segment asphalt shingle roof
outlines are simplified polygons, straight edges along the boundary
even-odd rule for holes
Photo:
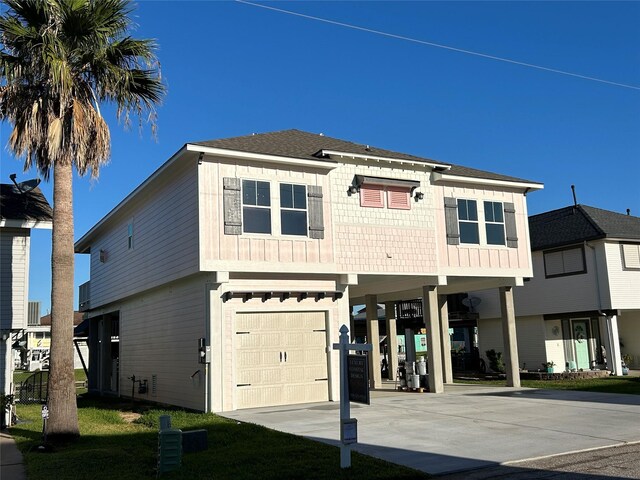
[[[39,187],[37,187],[29,192],[20,193],[13,184],[0,184],[0,218],[5,220],[46,221],[52,221],[53,215],[52,209]]]
[[[640,240],[640,218],[635,216],[627,215],[583,205],[579,205],[562,208],[529,217],[530,238],[532,251],[563,246],[596,239],[607,238],[616,238],[634,240]]]
[[[318,155],[321,150],[332,150],[341,152],[427,163],[445,166],[451,165],[451,169],[445,173],[464,177],[481,178],[514,182],[537,183],[528,180],[446,163],[439,161],[384,149],[294,129],[288,130],[206,141],[189,142],[194,145],[254,153],[297,158],[323,162],[331,161]]]

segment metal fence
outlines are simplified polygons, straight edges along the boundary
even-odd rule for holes
[[[46,403],[48,395],[48,383],[49,371],[38,371],[16,386],[15,397],[15,402],[23,404],[37,404]]]

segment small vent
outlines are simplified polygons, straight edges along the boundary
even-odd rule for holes
[[[151,394],[152,396],[156,396],[157,390],[157,374],[153,374],[151,380]]]

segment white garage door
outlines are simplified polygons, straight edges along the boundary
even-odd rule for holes
[[[244,408],[324,401],[328,401],[328,387],[325,312],[277,312],[236,314],[236,400],[237,408]]]

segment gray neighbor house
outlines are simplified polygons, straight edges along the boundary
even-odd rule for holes
[[[521,368],[539,369],[543,362],[554,362],[555,371],[601,369],[606,368],[616,375],[621,375],[623,356],[630,368],[640,368],[640,218],[584,205],[575,205],[531,216],[529,220],[533,267],[533,277],[524,281],[524,286],[515,289],[514,302],[516,308],[517,344]],[[483,291],[472,294],[480,299],[478,332],[480,352],[491,349],[503,351],[498,299],[496,291]]]

